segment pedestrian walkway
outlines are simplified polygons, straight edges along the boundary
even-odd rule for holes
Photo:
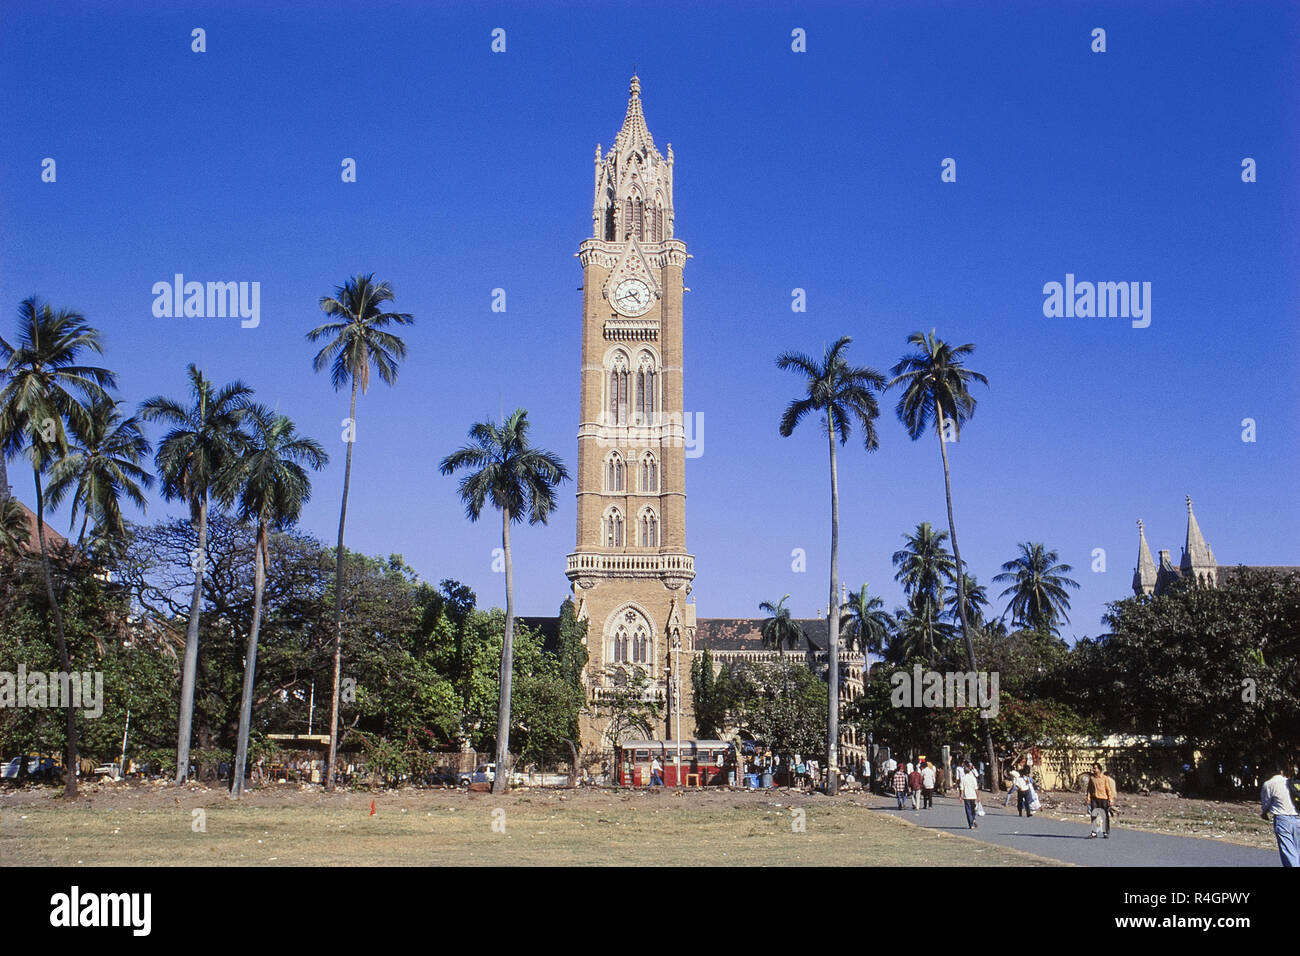
[[[1277,850],[1258,849],[1209,839],[1155,833],[1125,828],[1117,819],[1112,821],[1111,838],[1089,839],[1089,823],[1054,820],[1038,814],[1028,819],[1000,806],[1001,796],[981,793],[987,811],[976,829],[968,829],[962,804],[957,799],[936,797],[931,811],[898,810],[894,801],[883,798],[871,809],[896,816],[927,829],[951,833],[1061,861],[1085,866],[1180,867],[1275,867],[1279,865]]]

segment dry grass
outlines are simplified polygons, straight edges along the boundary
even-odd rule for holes
[[[945,834],[926,832],[869,809],[861,798],[830,799],[786,792],[518,791],[503,797],[450,790],[412,790],[325,794],[320,789],[281,784],[254,791],[236,804],[221,791],[195,786],[178,790],[162,784],[89,786],[84,797],[68,805],[50,789],[0,793],[0,858],[8,865],[528,865],[907,865],[1057,865],[1054,861]],[[796,810],[803,810],[806,832],[795,832]],[[195,832],[195,810],[203,811],[205,832]],[[504,832],[494,832],[494,819],[504,823]]]

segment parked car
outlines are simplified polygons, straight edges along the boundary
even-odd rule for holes
[[[459,785],[467,785],[471,783],[493,783],[496,775],[496,763],[488,763],[477,767],[473,773],[463,772],[459,774]],[[511,785],[516,786],[524,784],[526,779],[524,775],[516,772],[511,775]]]
[[[8,762],[0,773],[0,779],[18,779],[22,759],[27,759],[27,773],[30,778],[40,780],[50,781],[59,779],[63,772],[62,768],[52,756],[28,754],[24,757],[15,757]]]

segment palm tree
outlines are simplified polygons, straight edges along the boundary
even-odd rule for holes
[[[54,310],[34,296],[23,301],[19,308],[19,327],[16,345],[0,338],[0,376],[5,384],[0,389],[0,458],[6,458],[26,448],[32,464],[36,499],[37,536],[49,605],[53,619],[63,672],[72,672],[61,609],[56,596],[44,530],[45,495],[41,477],[54,461],[68,453],[67,427],[84,434],[90,430],[90,414],[85,403],[108,398],[106,388],[115,387],[115,374],[100,367],[77,364],[84,350],[103,354],[101,335],[75,310]],[[65,768],[65,795],[72,798],[77,794],[77,747],[75,712],[70,697],[66,713],[67,757]]]
[[[74,442],[68,453],[52,466],[47,496],[51,508],[57,508],[68,493],[72,493],[70,521],[70,532],[75,525],[78,512],[83,516],[76,546],[80,549],[85,541],[88,522],[93,518],[97,529],[103,534],[122,539],[126,534],[121,512],[121,498],[129,498],[142,512],[148,507],[142,490],[152,488],[154,477],[140,466],[140,461],[148,456],[151,447],[141,430],[138,417],[123,418],[118,409],[120,403],[103,396],[92,401],[89,408],[89,430],[83,433],[75,424],[71,429]]]
[[[914,534],[904,534],[906,546],[893,554],[892,561],[897,570],[895,578],[903,587],[909,599],[909,605],[924,624],[930,666],[934,664],[934,640],[935,626],[942,612],[946,587],[953,580],[955,565],[951,554],[943,544],[949,538],[946,532],[933,530],[929,522],[920,522]]]
[[[255,406],[250,409],[251,436],[246,451],[218,473],[214,490],[220,500],[232,502],[237,499],[239,520],[256,524],[254,595],[254,609],[246,649],[237,745],[231,790],[235,797],[242,795],[251,720],[252,700],[267,566],[269,562],[269,529],[283,530],[296,522],[304,505],[310,500],[311,484],[306,468],[318,470],[326,464],[328,457],[322,446],[313,439],[299,435],[289,417]]]
[[[990,604],[986,588],[977,582],[975,575],[966,573],[963,589],[967,619],[975,629],[982,629],[985,623],[984,611]],[[945,602],[945,614],[954,622],[960,621],[960,613],[957,606],[958,595],[955,588],[948,596]]]
[[[1027,542],[1018,544],[1020,553],[1016,558],[1003,564],[1001,573],[992,578],[997,583],[1011,582],[998,597],[1011,597],[1003,616],[1010,612],[1014,624],[1053,634],[1058,632],[1058,621],[1068,622],[1067,612],[1070,604],[1066,588],[1080,588],[1079,583],[1065,576],[1073,570],[1071,565],[1060,563],[1058,552],[1046,549],[1042,543]]]
[[[470,443],[444,458],[439,469],[444,476],[469,468],[458,489],[471,522],[477,521],[488,501],[502,513],[502,543],[505,567],[506,615],[499,683],[498,726],[496,740],[496,771],[492,792],[505,793],[509,785],[508,764],[513,655],[513,576],[510,526],[527,516],[530,524],[545,524],[556,507],[555,490],[570,477],[561,460],[554,453],[529,446],[527,412],[520,407],[498,426],[486,421],[474,424],[469,430]]]
[[[347,429],[345,471],[338,532],[334,596],[335,610],[335,633],[329,751],[326,769],[326,790],[333,790],[339,716],[343,601],[344,536],[355,431],[357,393],[368,392],[372,367],[386,384],[391,386],[397,377],[399,362],[406,357],[406,342],[386,328],[391,325],[409,325],[415,320],[411,314],[383,310],[384,304],[394,300],[394,291],[387,281],[375,282],[372,274],[357,275],[336,288],[333,296],[322,297],[318,305],[332,320],[310,331],[306,336],[310,342],[327,341],[313,359],[313,369],[318,372],[329,367],[335,392],[350,384],[351,398]]]
[[[19,555],[30,545],[30,533],[26,510],[16,498],[8,497],[0,497],[0,554]]]
[[[766,601],[759,604],[759,610],[769,616],[759,628],[765,647],[773,647],[784,656],[784,648],[793,649],[800,640],[806,638],[802,626],[792,618],[790,610],[784,606],[790,595],[786,593],[776,605]]]
[[[855,646],[865,655],[881,652],[895,625],[894,619],[884,608],[883,598],[868,595],[868,586],[865,582],[859,591],[852,594],[847,602],[842,605],[841,610],[846,617],[842,630],[845,636],[846,648],[852,650]]]
[[[892,368],[889,388],[900,384],[903,388],[895,412],[914,442],[932,429],[938,439],[943,466],[949,530],[956,569],[957,607],[970,670],[977,671],[973,640],[967,620],[965,590],[966,572],[960,555],[953,513],[950,470],[946,447],[948,440],[958,440],[960,431],[975,413],[976,401],[969,391],[972,381],[988,385],[986,376],[964,367],[963,360],[975,350],[972,343],[954,346],[938,339],[933,328],[928,336],[918,330],[909,337],[908,344],[916,350],[905,356]],[[998,766],[988,719],[983,717],[988,764],[990,768]]]
[[[919,609],[910,600],[907,605],[896,609],[894,613],[895,627],[884,650],[884,658],[887,663],[894,665],[903,665],[915,659],[928,655],[935,630],[932,620],[928,617],[923,609]]]
[[[839,605],[840,589],[838,573],[839,504],[836,438],[841,446],[848,442],[855,418],[862,427],[865,451],[871,452],[879,446],[875,424],[879,411],[874,392],[884,390],[885,378],[873,368],[849,366],[844,354],[852,338],[843,336],[827,349],[820,364],[808,355],[796,352],[784,352],[777,359],[778,368],[802,373],[806,378],[807,396],[790,402],[781,419],[779,430],[782,437],[789,437],[802,419],[811,412],[818,413],[826,433],[829,446],[831,487],[831,549],[828,635],[829,695],[827,792],[833,796],[838,790],[838,694],[835,689],[839,687]]]
[[[194,578],[183,663],[178,730],[176,784],[184,783],[188,775],[204,577],[206,573],[207,539],[210,497],[217,474],[240,454],[248,438],[242,430],[253,389],[238,380],[217,389],[193,363],[186,368],[190,389],[188,405],[158,395],[141,404],[141,418],[171,426],[156,447],[155,464],[165,501],[182,500],[189,505],[192,523],[197,529],[197,544],[192,563]]]

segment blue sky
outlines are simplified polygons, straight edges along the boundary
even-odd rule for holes
[[[787,592],[801,617],[826,606],[830,485],[823,437],[811,425],[782,440],[776,422],[801,383],[773,365],[782,349],[814,351],[849,333],[853,360],[887,371],[917,328],[978,346],[970,364],[990,377],[973,422],[950,452],[962,556],[983,583],[1028,539],[1056,548],[1080,581],[1066,635],[1098,634],[1104,603],[1129,594],[1140,517],[1152,546],[1180,554],[1188,495],[1221,563],[1300,564],[1300,523],[1294,503],[1298,416],[1297,7],[1285,4],[965,4],[643,5],[59,4],[6,3],[0,46],[0,324],[8,336],[19,300],[35,292],[101,327],[127,403],[182,391],[188,361],[221,382],[240,377],[326,445],[335,460],[319,477],[302,525],[332,542],[342,482],[344,395],[312,371],[304,333],[322,319],[316,302],[352,273],[373,271],[396,287],[398,307],[418,317],[396,388],[376,385],[360,404],[347,537],[350,548],[403,555],[427,580],[457,577],[500,604],[504,581],[491,567],[499,522],[467,523],[452,480],[436,469],[474,420],[528,407],[536,442],[575,462],[581,272],[573,254],[589,233],[594,149],[618,132],[634,64],[655,143],[675,147],[676,231],[694,256],[686,273],[686,409],[704,414],[704,455],[687,462],[687,544],[697,558],[696,602],[700,616],[749,616]],[[910,443],[888,397],[875,454],[853,441],[841,457],[842,575],[901,603],[889,557],[919,520],[946,527],[940,459],[934,438]],[[549,526],[515,533],[517,605],[523,613],[552,614],[567,592],[563,558],[575,544],[572,484]],[[154,318],[152,284],[179,272],[191,279],[260,281],[261,326],[244,330],[236,319]],[[1152,282],[1152,324],[1139,330],[1122,318],[1045,318],[1042,287],[1070,273],[1080,280]],[[340,181],[342,158],[357,159],[357,183]],[[30,479],[12,463],[18,495],[31,500]],[[192,28],[206,29],[207,53],[190,52]],[[807,313],[791,312],[791,289],[806,289]],[[957,182],[939,181],[943,158],[957,160]],[[1241,182],[1242,158],[1256,160],[1258,182]],[[1093,28],[1106,29],[1106,53],[1090,52]],[[492,289],[506,289],[507,312],[491,312]],[[792,572],[792,549],[807,549],[807,572]],[[43,158],[56,159],[57,182],[41,182]],[[792,29],[806,30],[807,53],[791,51]],[[506,53],[490,52],[495,27],[506,29]],[[1091,571],[1093,548],[1105,548],[1107,572]],[[1257,441],[1242,442],[1242,419],[1256,420]],[[182,512],[157,501],[148,519]]]

